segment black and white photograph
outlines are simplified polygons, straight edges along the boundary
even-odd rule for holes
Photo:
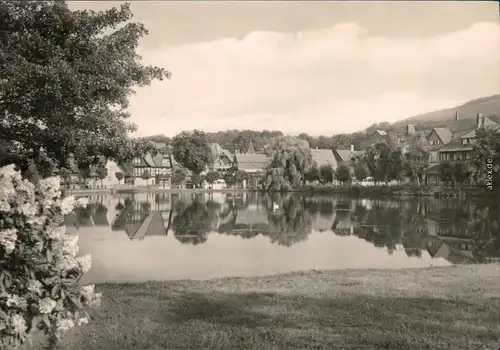
[[[456,350],[500,350],[500,1],[222,1],[0,0],[0,350],[90,350],[197,349]]]

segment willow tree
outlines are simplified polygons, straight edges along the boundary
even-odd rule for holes
[[[266,151],[273,157],[268,167],[266,174],[266,190],[278,189],[282,190],[290,188],[295,188],[305,183],[307,173],[312,169],[315,164],[307,141],[290,136],[285,136],[278,139],[266,147]]]
[[[264,234],[270,238],[271,242],[286,246],[290,246],[296,243],[307,240],[312,230],[313,224],[311,213],[307,208],[306,202],[305,198],[291,195],[281,200],[276,201],[281,209],[276,213],[270,212],[268,215],[268,225],[265,230]]]
[[[32,159],[38,161],[41,150],[58,167],[67,167],[70,155],[74,154],[77,162],[97,163],[96,155],[102,155],[119,161],[132,158],[143,149],[127,135],[136,129],[135,125],[128,121],[128,98],[136,87],[148,86],[155,79],[170,78],[170,73],[159,67],[143,65],[136,51],[140,38],[148,33],[141,23],[130,22],[133,16],[129,4],[101,12],[88,11],[71,11],[65,1],[0,1],[0,138],[2,151],[16,148],[16,152],[0,152],[0,165],[13,162],[25,170]]]

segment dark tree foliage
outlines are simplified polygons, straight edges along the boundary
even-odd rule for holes
[[[204,132],[196,130],[192,132],[185,131],[180,133],[173,138],[173,156],[181,165],[190,170],[195,174],[199,174],[206,169],[206,167],[212,163],[212,155],[210,145]]]
[[[70,10],[64,1],[0,1],[0,124],[0,165],[13,162],[26,171],[30,162],[35,162],[38,168],[41,152],[58,167],[66,167],[72,153],[81,169],[98,163],[97,156],[102,155],[119,161],[128,160],[148,149],[148,144],[141,140],[130,139],[127,135],[137,127],[126,119],[130,116],[126,111],[128,99],[134,88],[149,85],[153,79],[169,78],[171,74],[161,68],[143,65],[136,51],[139,39],[148,33],[142,24],[130,22],[132,13],[128,4],[102,12]]]

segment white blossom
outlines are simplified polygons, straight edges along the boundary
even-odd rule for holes
[[[27,180],[21,180],[23,181],[18,181],[15,190],[17,193],[21,193],[24,197],[29,198],[34,198],[35,191],[35,187],[32,183]]]
[[[79,267],[79,263],[77,261],[74,257],[66,256],[64,256],[57,260],[57,261],[55,265],[55,268],[60,271],[67,271],[72,270]]]
[[[37,294],[40,295],[42,291],[43,287],[42,283],[37,280],[32,279],[28,281],[27,288],[29,291]]]
[[[57,302],[50,298],[45,298],[39,301],[39,310],[41,314],[49,314],[53,311],[57,304]]]
[[[0,231],[0,245],[3,246],[7,254],[9,254],[15,249],[15,245],[17,238],[17,230],[15,229],[8,229],[6,230]]]
[[[68,214],[72,212],[75,206],[75,200],[74,196],[67,196],[60,201],[60,206],[62,214],[64,215]]]
[[[42,203],[43,207],[49,207],[53,206],[55,202],[54,199],[59,198],[61,194],[60,187],[60,181],[59,177],[49,177],[51,178],[44,179],[40,181],[40,189],[44,196]]]
[[[86,273],[90,270],[92,263],[92,259],[90,254],[87,254],[76,258],[76,260],[80,267],[82,271],[82,273]]]
[[[27,300],[24,298],[17,295],[8,295],[6,305],[9,307],[18,307],[22,309],[26,309],[27,305]]]
[[[48,227],[46,231],[48,238],[56,240],[61,240],[66,234],[66,227],[64,226],[57,226],[55,227]]]
[[[79,249],[78,243],[79,239],[79,235],[73,235],[67,234],[63,236],[62,245],[62,253],[69,256],[73,257],[75,256]]]
[[[19,212],[25,216],[30,217],[34,216],[36,215],[38,210],[37,210],[36,206],[31,203],[23,203],[18,209]]]
[[[56,176],[55,176],[40,180],[40,188],[43,193],[48,193],[61,190],[60,189],[60,178]]]
[[[43,215],[39,215],[39,216],[32,217],[27,220],[27,223],[31,225],[44,225],[47,219],[47,216]]]
[[[19,172],[15,170],[15,165],[13,164],[11,164],[0,168],[0,174],[7,179],[11,179],[11,181],[17,179],[21,179],[21,176]]]
[[[9,212],[11,211],[11,207],[9,203],[6,201],[0,200],[0,211],[3,212]]]
[[[10,321],[10,323],[13,329],[16,334],[21,334],[26,332],[27,328],[26,323],[24,319],[21,315],[16,314],[16,315],[11,316]]]

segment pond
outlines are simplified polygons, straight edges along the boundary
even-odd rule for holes
[[[184,279],[205,279],[227,276],[256,276],[312,269],[379,268],[407,268],[485,262],[488,258],[500,256],[499,204],[476,201],[459,202],[455,199],[395,200],[373,200],[332,196],[304,196],[293,194],[269,195],[253,193],[139,193],[123,195],[94,195],[88,197],[91,204],[85,209],[80,208],[66,218],[66,224],[70,230],[78,230],[80,234],[80,253],[92,253],[93,267],[85,277],[86,282],[115,282]]]

